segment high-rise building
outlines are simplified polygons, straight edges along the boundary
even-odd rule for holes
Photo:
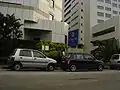
[[[75,42],[75,44],[73,46],[80,46],[81,44],[84,45],[84,51],[86,52],[90,52],[90,49],[92,45],[90,44],[92,32],[92,27],[97,24],[99,23],[103,23],[104,21],[109,19],[115,16],[116,16],[120,15],[120,0],[63,0],[63,21],[69,24],[69,31],[72,32],[76,32],[74,31],[78,30],[78,43]],[[74,39],[70,37],[69,36],[70,42],[71,44],[71,40],[75,40]],[[76,34],[76,36],[75,39],[77,36]],[[74,41],[72,42],[74,43]],[[70,45],[72,46],[72,44]]]
[[[65,39],[67,36],[68,29],[68,25],[66,23],[62,22],[61,23],[62,17],[62,0],[0,0],[0,12],[4,14],[10,14],[10,15],[14,13],[16,17],[21,19],[21,23],[24,25],[21,28],[21,29],[23,32],[23,39],[32,40],[50,40],[54,42],[61,43],[59,42],[63,42],[67,41]]]
[[[69,32],[68,43],[70,47],[74,47],[74,48],[78,46],[84,45],[84,7],[83,0],[63,0],[63,21],[67,23],[68,25],[69,23],[69,31],[72,31],[70,32]]]

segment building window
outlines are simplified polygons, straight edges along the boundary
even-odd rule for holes
[[[111,18],[111,14],[106,13],[105,15],[107,18]]]
[[[65,3],[67,0],[64,0]]]
[[[118,12],[113,10],[113,14],[118,14]]]
[[[105,0],[105,3],[111,4],[111,0]]]
[[[65,17],[72,11],[70,10],[63,16]]]
[[[115,31],[115,27],[112,27],[105,30],[102,30],[99,32],[93,34],[93,37],[96,37],[107,34]]]
[[[81,16],[81,19],[83,19],[83,16]]]
[[[53,8],[54,8],[55,1],[54,0],[50,0],[50,7]]]
[[[107,7],[105,7],[105,10],[110,11],[111,11],[111,8]]]
[[[54,20],[54,15],[50,14],[49,15],[49,20]]]
[[[81,5],[83,5],[83,2],[81,2]]]
[[[71,17],[69,17],[63,22],[67,22]]]
[[[73,0],[72,2],[73,4],[75,0]]]
[[[112,0],[116,2],[118,1],[116,0]]]
[[[81,12],[83,12],[83,9],[81,9]]]
[[[104,2],[104,0],[97,0],[100,2]]]
[[[75,11],[71,16],[72,16],[77,13],[77,12],[79,9]]]
[[[65,12],[71,7],[71,3],[64,11]]]
[[[78,1],[71,9],[75,8],[79,3]]]
[[[75,26],[78,25],[78,22],[77,22],[70,27],[73,27]]]
[[[69,24],[70,24],[70,22],[66,23]]]
[[[70,21],[73,21],[79,17],[77,16]]]
[[[70,5],[70,0],[68,0],[66,4],[65,3],[65,8],[69,3]]]
[[[104,17],[104,13],[100,12],[97,12],[97,15],[103,17]]]
[[[102,6],[98,5],[97,8],[100,9],[104,9],[104,6]]]
[[[83,26],[83,23],[81,23],[81,26]]]
[[[101,23],[105,21],[103,20],[98,19],[97,22],[97,23]]]
[[[112,6],[117,8],[117,4],[113,3],[112,2]]]

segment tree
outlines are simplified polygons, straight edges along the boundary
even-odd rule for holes
[[[66,48],[66,45],[64,43],[60,43],[58,44],[54,42],[48,41],[39,41],[36,45],[36,47],[39,51],[43,51],[43,53],[49,57],[54,59],[57,60],[58,64],[59,63],[62,57],[62,50],[63,52]],[[42,49],[42,45],[47,46],[49,46],[49,51],[44,51]]]
[[[101,41],[97,40],[95,41],[90,42],[94,45],[92,46],[99,46],[94,50],[90,52],[98,59],[102,59],[103,57],[103,53],[105,49],[105,43]]]
[[[20,23],[20,19],[17,19],[13,13],[12,15],[6,14],[6,16],[1,13],[0,14],[0,40],[16,39],[23,37],[21,36],[23,35],[21,29],[20,31],[20,27],[23,25]]]
[[[103,41],[95,41],[91,42],[94,46],[98,46],[98,48],[97,48],[91,52],[97,59],[100,58],[98,59],[102,59],[105,61],[103,62],[108,62],[111,56],[114,54],[120,53],[119,40],[118,40],[114,38],[112,39],[111,39]]]
[[[119,40],[115,39],[109,39],[111,40],[107,40],[105,46],[104,53],[103,53],[105,61],[108,62],[111,57],[113,54],[117,54],[120,53],[120,52],[119,48],[120,50],[119,45]]]
[[[36,46],[38,50],[42,51],[42,45],[47,46],[49,46],[49,51],[65,51],[66,45],[64,43],[60,43],[58,44],[54,42],[48,41],[39,41],[36,45]]]

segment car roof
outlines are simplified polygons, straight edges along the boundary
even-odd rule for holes
[[[15,49],[22,50],[28,50],[39,51],[34,49],[33,49],[21,48],[17,48]]]

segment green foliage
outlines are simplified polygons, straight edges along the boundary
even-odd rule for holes
[[[21,36],[22,38],[22,30],[21,32],[20,27],[23,25],[20,23],[20,19],[16,19],[15,15],[13,14],[11,15],[7,14],[6,16],[1,13],[0,14],[0,40],[16,39],[20,38]]]
[[[64,43],[60,43],[58,44],[54,42],[48,41],[39,41],[36,45],[36,46],[38,50],[42,51],[42,45],[47,46],[49,46],[49,51],[65,51],[66,45]]]
[[[109,60],[113,54],[118,54],[119,52],[119,45],[118,40],[112,39],[107,41],[106,40],[105,48],[103,54],[104,58],[107,60]]]
[[[36,44],[36,48],[40,51],[42,51],[42,45],[44,45],[43,41],[41,41]]]
[[[57,50],[60,51],[58,50],[65,51],[66,45],[63,43],[61,43],[57,45]]]
[[[92,51],[92,54],[97,58],[102,59],[105,61],[103,62],[108,62],[111,56],[114,54],[120,53],[119,45],[119,41],[115,39],[108,39],[110,40],[102,41],[96,41],[92,42],[94,46],[98,46],[98,48]]]
[[[52,57],[56,57],[57,56],[57,52],[56,51],[52,51],[50,52],[45,52],[45,55],[52,58]]]
[[[64,43],[60,43],[58,44],[54,42],[48,41],[39,41],[36,45],[36,46],[38,50],[43,52],[45,55],[58,61],[58,64],[60,62],[62,55],[62,51],[65,51],[66,45]],[[47,46],[49,46],[49,51],[43,51],[42,49],[42,45]]]

